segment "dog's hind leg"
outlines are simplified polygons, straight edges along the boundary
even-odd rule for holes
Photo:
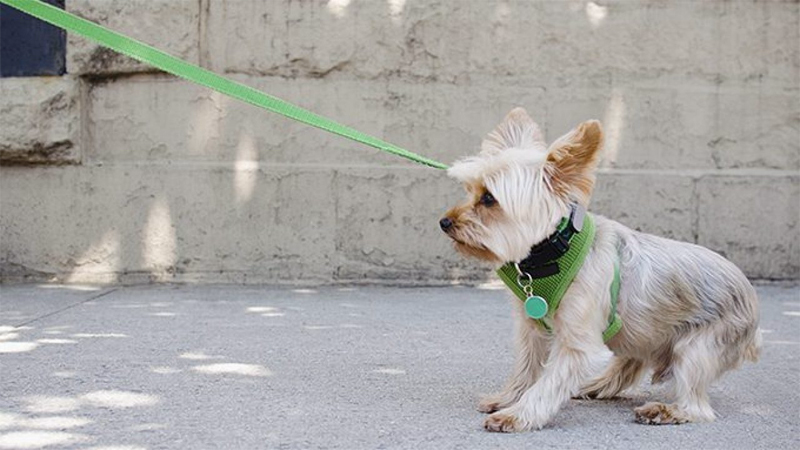
[[[582,388],[578,395],[581,398],[594,398],[603,399],[612,398],[629,387],[634,385],[639,382],[644,372],[645,367],[643,362],[636,359],[625,357],[614,357],[611,363],[601,375]]]
[[[637,422],[648,424],[679,424],[689,422],[709,422],[715,420],[715,414],[709,403],[708,390],[709,386],[726,369],[727,349],[720,345],[713,330],[707,329],[689,335],[676,343],[674,350],[671,382],[674,400],[672,404],[650,402],[634,410]]]
[[[547,359],[550,345],[550,339],[535,323],[530,320],[521,312],[517,310],[516,319],[516,356],[513,370],[505,386],[500,392],[485,397],[479,402],[478,411],[486,413],[491,413],[509,406],[517,402],[524,392],[535,383],[541,371],[543,362]]]

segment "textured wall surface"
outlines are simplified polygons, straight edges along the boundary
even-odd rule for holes
[[[591,209],[640,230],[708,246],[731,259],[753,278],[798,279],[800,262],[800,4],[794,0],[584,1],[252,0],[68,0],[70,10],[218,72],[402,146],[448,163],[477,151],[481,138],[514,106],[525,106],[551,141],[585,119],[601,119],[607,132],[606,152]],[[464,195],[459,186],[439,171],[424,168],[237,102],[162,74],[75,36],[68,37],[67,76],[0,79],[0,272],[3,279],[54,279],[71,282],[204,281],[259,282],[348,282],[352,281],[433,282],[482,279],[487,269],[456,255],[436,224],[441,213]]]

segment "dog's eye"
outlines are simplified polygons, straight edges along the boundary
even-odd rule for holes
[[[481,196],[480,201],[481,204],[488,207],[494,205],[496,202],[496,200],[491,193],[487,191]]]

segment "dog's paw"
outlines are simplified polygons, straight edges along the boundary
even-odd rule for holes
[[[508,403],[503,396],[499,395],[491,395],[485,397],[479,402],[478,407],[478,411],[484,413],[492,413],[500,410],[508,406]]]
[[[644,424],[655,425],[680,424],[690,421],[673,405],[669,405],[657,402],[650,402],[634,409],[635,417],[636,422]]]
[[[502,409],[499,402],[493,398],[485,398],[480,401],[478,405],[477,410],[482,413],[492,413]]]
[[[484,427],[487,431],[496,432],[506,432],[504,433],[525,431],[526,427],[524,427],[521,421],[515,415],[505,412],[496,412],[487,417],[484,423]]]

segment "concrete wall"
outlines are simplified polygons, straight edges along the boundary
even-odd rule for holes
[[[608,133],[607,152],[592,208],[639,230],[705,245],[728,256],[754,278],[797,279],[800,268],[799,217],[800,175],[800,5],[797,1],[762,0],[642,1],[587,1],[249,0],[67,0],[68,9],[206,67],[445,163],[475,152],[482,137],[515,105],[526,106],[552,140],[586,118],[600,118]],[[159,74],[144,66],[70,35],[67,77],[0,79],[0,261],[3,279],[56,279],[73,282],[200,281],[262,282],[439,281],[482,278],[487,270],[456,255],[436,225],[441,212],[462,197],[461,188],[439,171],[420,167]]]

